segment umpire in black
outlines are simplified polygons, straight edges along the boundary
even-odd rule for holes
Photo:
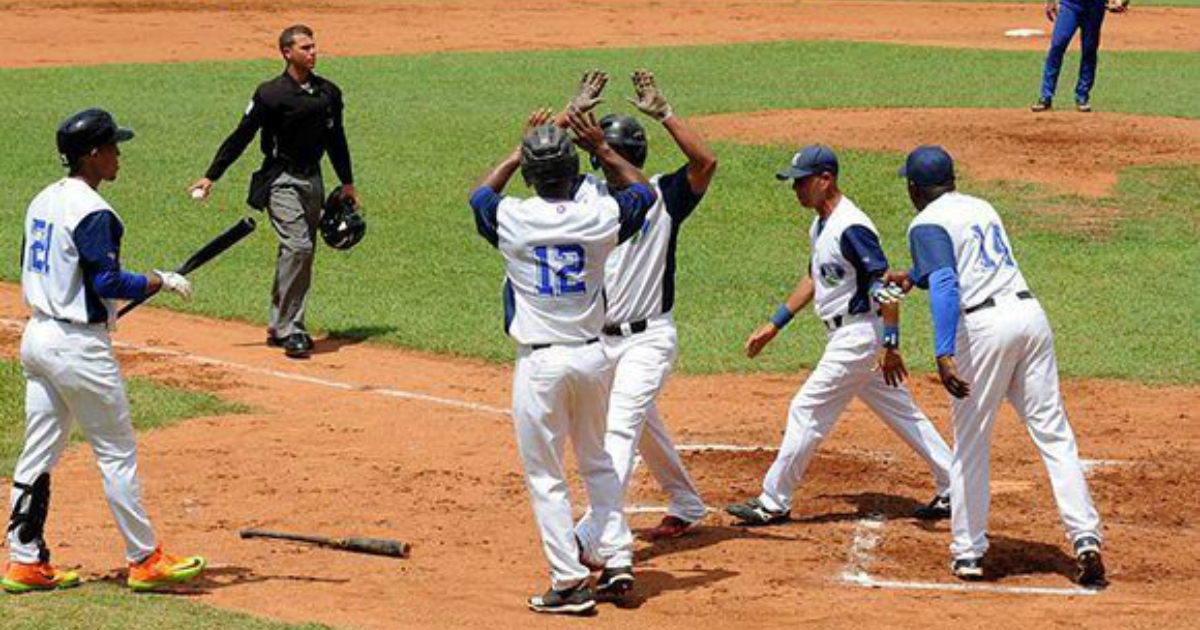
[[[308,358],[313,345],[304,324],[306,298],[311,284],[315,242],[324,195],[320,161],[326,151],[342,185],[342,194],[359,202],[354,188],[350,154],[343,126],[343,98],[337,85],[313,73],[318,54],[312,30],[300,24],[286,28],[279,37],[279,48],[288,65],[282,75],[259,84],[238,126],[219,148],[204,177],[189,187],[193,198],[206,198],[214,182],[234,163],[261,129],[260,145],[264,156],[262,167],[252,176],[247,203],[258,210],[266,209],[280,242],[274,281],[267,343],[272,347],[283,347],[288,358]]]

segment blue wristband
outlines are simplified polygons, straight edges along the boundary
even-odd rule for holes
[[[778,329],[781,330],[793,319],[794,315],[788,308],[786,304],[781,304],[770,319],[771,323]]]
[[[898,326],[894,326],[884,325],[882,344],[884,347],[894,349],[899,348],[900,342],[900,334]]]

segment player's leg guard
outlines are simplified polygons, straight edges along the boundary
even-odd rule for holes
[[[44,563],[50,561],[50,552],[44,540],[44,528],[49,509],[51,477],[49,473],[42,473],[30,485],[14,481],[13,485],[18,494],[9,520],[8,533],[15,536],[19,542],[26,545],[35,544],[38,548],[38,561]]]

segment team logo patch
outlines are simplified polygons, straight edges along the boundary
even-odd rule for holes
[[[846,270],[842,265],[835,263],[827,263],[821,265],[819,269],[821,281],[827,287],[835,287],[842,283],[846,276]]]

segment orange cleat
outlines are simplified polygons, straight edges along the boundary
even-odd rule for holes
[[[127,583],[130,589],[136,592],[154,591],[191,580],[200,574],[206,565],[205,559],[199,556],[187,557],[179,557],[165,553],[160,545],[153,554],[141,562],[130,565]]]
[[[0,585],[7,593],[20,594],[35,591],[45,591],[75,587],[80,584],[80,578],[77,572],[58,570],[48,563],[25,564],[21,563],[9,563]]]

